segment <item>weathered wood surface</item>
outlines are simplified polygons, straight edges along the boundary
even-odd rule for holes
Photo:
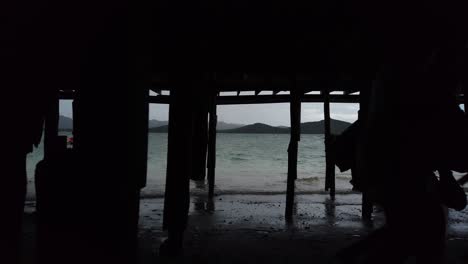
[[[297,178],[297,171],[298,149],[298,143],[300,140],[300,133],[301,111],[301,103],[300,98],[301,94],[297,90],[293,90],[290,96],[290,108],[291,130],[291,134],[290,141],[288,149],[288,165],[287,186],[286,203],[285,216],[287,220],[291,220],[293,213],[295,189],[295,181]]]

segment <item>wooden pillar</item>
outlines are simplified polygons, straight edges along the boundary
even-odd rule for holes
[[[148,123],[148,89],[135,85],[130,88],[117,86],[123,83],[116,80],[108,87],[120,87],[119,92],[109,93],[105,90],[92,89],[82,90],[78,93],[74,103],[74,116],[78,122],[74,128],[77,144],[73,151],[74,170],[68,175],[74,184],[67,190],[70,195],[70,208],[74,209],[72,215],[76,217],[76,230],[82,240],[76,250],[83,253],[80,259],[95,255],[100,259],[107,259],[114,263],[134,263],[137,255],[137,245],[140,189],[145,186],[146,178]],[[121,129],[103,135],[100,131],[104,131],[117,122]],[[112,198],[112,203],[105,203],[107,198]],[[122,73],[118,76],[126,76]]]
[[[300,140],[300,133],[301,111],[301,93],[294,85],[291,91],[290,111],[291,127],[291,136],[289,145],[288,150],[288,167],[287,184],[286,207],[285,212],[285,216],[288,221],[292,219],[293,209],[294,205],[295,185],[295,181],[297,178],[297,170],[298,148],[298,143]]]
[[[324,117],[325,149],[326,157],[325,186],[325,190],[330,192],[330,195],[333,199],[335,196],[335,165],[333,160],[330,154],[331,129],[330,105],[329,91],[330,90],[326,89],[322,91],[324,98]]]
[[[190,199],[189,185],[192,171],[192,120],[191,109],[193,97],[193,81],[189,73],[176,76],[177,87],[171,90],[170,99],[169,122],[167,168],[166,185],[164,207],[164,211],[163,228],[168,230],[168,239],[161,245],[160,252],[161,255],[175,255],[179,253],[182,248],[183,238],[188,219],[188,214]]]
[[[208,129],[209,131],[208,123],[209,105],[211,101],[205,87],[203,90],[199,90],[196,95],[192,99],[193,103],[193,107],[191,111],[193,118],[193,132],[192,136],[193,140],[192,153],[192,163],[193,167],[192,169],[191,180],[198,181],[205,181],[207,164]]]
[[[213,91],[210,102],[209,117],[209,126],[208,149],[208,160],[207,164],[208,174],[209,194],[208,195],[211,200],[214,196],[215,177],[216,159],[216,147],[217,125],[217,114],[216,91]]]
[[[45,121],[44,147],[44,157],[47,159],[53,154],[58,134],[59,122],[59,96],[58,91],[54,91],[51,95],[51,97],[47,99],[49,101],[47,105]]]
[[[148,140],[149,106],[148,102],[149,90],[142,85],[136,85],[127,91],[126,111],[130,117],[126,117],[128,133],[123,134],[128,137],[127,141],[125,145],[127,151],[125,160],[129,169],[124,175],[128,186],[122,187],[120,195],[121,206],[117,207],[125,213],[116,215],[122,219],[118,227],[122,229],[122,236],[125,236],[121,245],[122,248],[129,251],[128,255],[129,263],[133,262],[137,259],[138,245],[138,229],[140,206],[140,190],[146,186],[147,174],[148,148]]]
[[[465,114],[468,113],[468,83],[466,83],[462,88],[463,93],[463,97],[464,107]]]
[[[360,94],[360,107],[359,114],[358,118],[361,124],[362,129],[363,128],[367,127],[368,118],[367,117],[369,114],[369,110],[370,90],[368,89],[361,89]],[[362,214],[362,218],[365,220],[371,220],[373,211],[373,203],[369,196],[367,192],[363,191],[362,196],[362,208],[361,210]],[[361,173],[363,172],[358,172]]]

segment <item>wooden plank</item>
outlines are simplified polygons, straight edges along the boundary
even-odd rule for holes
[[[286,202],[285,217],[289,222],[292,218],[294,205],[295,185],[295,181],[297,178],[297,170],[298,148],[298,143],[300,139],[301,105],[301,96],[300,92],[296,89],[292,89],[290,96],[290,108],[291,130],[290,141],[288,149],[288,164],[287,187]]]
[[[216,98],[215,93],[210,103],[209,118],[209,126],[208,149],[208,160],[207,165],[208,171],[209,199],[213,199],[214,195],[215,178],[216,158],[216,138],[217,134],[216,130],[217,124],[217,111]]]
[[[330,195],[333,199],[335,195],[335,166],[334,162],[331,157],[330,152],[330,143],[332,135],[331,134],[331,128],[330,105],[330,91],[326,88],[322,93],[324,100],[324,111],[325,141],[326,163],[326,170],[325,174],[326,178],[325,185],[325,190],[330,192]]]
[[[260,104],[283,103],[290,103],[290,95],[250,95],[248,96],[218,96],[217,100],[217,104],[220,105],[248,104]],[[330,95],[329,99],[331,103],[359,103],[359,95]],[[301,102],[318,103],[325,101],[323,95],[310,94],[312,95],[305,95],[301,98]],[[169,96],[150,96],[149,102],[159,104],[169,104]]]

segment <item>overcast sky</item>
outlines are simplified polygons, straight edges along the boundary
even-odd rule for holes
[[[250,124],[259,122],[277,126],[279,125],[290,126],[289,111],[289,103],[281,103],[279,104],[238,105],[228,105],[218,106],[218,120],[230,123]],[[331,104],[331,112],[332,118],[352,122],[357,119],[358,104]],[[323,104],[319,103],[303,103],[301,121],[303,122],[323,120]],[[164,120],[168,120],[168,105],[152,104],[150,107],[150,119]],[[72,116],[71,101],[61,100],[60,107],[61,114],[70,117]]]
[[[218,120],[230,123],[246,124],[250,124],[259,122],[277,126],[281,125],[290,126],[289,111],[289,103],[280,103],[278,104],[239,105],[228,105],[218,106]],[[336,103],[331,105],[331,114],[332,118],[350,122],[354,122],[357,118],[357,112],[359,108],[359,104],[352,104]],[[302,103],[302,122],[318,121],[323,119],[323,103]],[[168,120],[168,105],[156,104],[150,104],[150,119],[164,120]],[[60,105],[60,110],[61,114],[70,117],[72,116],[71,101],[61,100]]]
[[[218,120],[230,123],[248,124],[257,123],[264,123],[277,126],[279,125],[290,126],[289,103],[279,103],[277,104],[238,105],[224,105],[218,106]],[[357,112],[359,108],[358,104],[331,104],[331,112],[332,118],[352,122],[357,119]],[[323,120],[323,104],[315,103],[303,103],[301,121],[303,122]],[[150,108],[150,119],[164,120],[168,119],[168,105],[159,105],[153,104]]]

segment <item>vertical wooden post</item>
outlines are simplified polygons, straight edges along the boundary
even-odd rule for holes
[[[48,103],[45,121],[44,147],[44,157],[47,159],[53,154],[58,134],[59,120],[59,95],[58,91],[54,91],[48,99],[49,103]]]
[[[463,97],[464,107],[465,114],[467,114],[468,112],[468,81],[463,87],[462,89],[463,93]]]
[[[198,181],[205,181],[207,164],[208,131],[209,130],[208,123],[208,118],[210,103],[209,93],[205,90],[199,90],[193,99],[193,106],[191,110],[193,117],[193,131],[192,138],[193,136],[192,157],[192,165],[193,163],[191,180]]]
[[[129,108],[132,108],[130,113],[134,113],[136,117],[129,119],[133,122],[131,132],[133,140],[129,148],[131,153],[128,158],[131,168],[133,168],[132,177],[134,177],[134,186],[128,187],[128,193],[125,197],[129,202],[126,208],[124,207],[127,211],[127,223],[129,239],[128,237],[128,246],[131,253],[131,260],[135,261],[137,259],[138,245],[138,228],[140,208],[140,190],[146,186],[147,176],[148,150],[148,137],[149,115],[149,106],[148,99],[150,90],[143,86],[143,87],[134,88],[131,94],[132,103]]]
[[[324,99],[324,121],[325,143],[326,163],[326,167],[325,176],[326,174],[325,190],[330,192],[330,195],[333,199],[335,196],[335,165],[330,153],[331,128],[330,105],[329,90],[325,88],[322,92]]]
[[[369,89],[361,89],[360,94],[360,107],[359,114],[358,118],[361,124],[361,127],[367,127],[368,118],[367,117],[369,113],[369,109],[370,91]],[[372,216],[373,208],[373,204],[371,199],[366,191],[363,191],[362,196],[362,218],[365,220],[371,220]],[[357,173],[361,173],[363,172],[359,172]]]
[[[166,186],[164,208],[163,228],[168,230],[168,239],[160,246],[160,254],[165,255],[171,255],[178,254],[182,248],[183,236],[187,225],[190,200],[190,192],[189,185],[192,172],[192,149],[193,117],[191,113],[194,95],[195,81],[196,76],[190,72],[181,74],[177,74],[174,81],[177,82],[176,87],[171,90],[170,99],[167,167]]]
[[[301,92],[297,88],[295,84],[295,79],[293,80],[294,84],[291,90],[290,95],[291,99],[290,104],[291,132],[291,136],[289,145],[288,150],[288,164],[287,187],[286,203],[285,216],[287,221],[291,220],[292,218],[294,203],[295,185],[295,181],[297,178],[297,170],[298,148],[298,143],[300,140],[301,100]]]
[[[211,200],[214,196],[215,177],[216,159],[216,141],[217,131],[216,133],[217,125],[217,105],[216,100],[217,94],[214,89],[211,96],[209,114],[209,126],[208,149],[208,159],[207,166],[208,170],[209,198]]]

